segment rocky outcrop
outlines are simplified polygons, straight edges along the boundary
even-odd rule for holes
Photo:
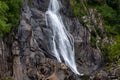
[[[72,73],[72,71],[66,66],[62,63],[58,63],[60,62],[56,61],[56,58],[51,55],[51,51],[49,49],[49,41],[48,43],[49,34],[51,34],[51,30],[46,26],[45,13],[46,9],[47,10],[49,2],[49,0],[24,0],[23,3],[24,1],[23,7],[21,13],[21,17],[20,24],[18,28],[18,33],[15,41],[13,41],[11,48],[13,59],[13,65],[12,63],[13,70],[11,71],[13,76],[15,80],[77,80],[78,77]],[[100,54],[101,54],[101,52],[100,50],[97,46],[92,48],[90,40],[91,38],[91,31],[87,28],[82,25],[77,18],[75,18],[70,5],[69,0],[58,0],[60,1],[62,6],[60,12],[63,17],[62,18],[66,27],[69,32],[73,35],[75,43],[75,52],[77,67],[80,73],[82,73],[88,75],[94,75],[94,73],[96,73],[102,65],[103,60]],[[1,51],[0,54],[1,56]]]
[[[12,61],[13,62],[12,50],[11,52],[12,49],[11,44],[12,46],[11,42],[14,40],[8,38],[10,38],[8,35],[7,38],[0,39],[0,77],[4,77],[8,76],[8,77],[12,75],[12,70],[13,72],[12,63],[13,65]]]
[[[119,75],[120,77],[120,68],[119,67],[120,65],[113,63],[115,64],[111,63],[113,64],[109,65],[103,69],[98,72],[100,73],[97,73],[94,79],[99,80],[119,80],[120,79]]]
[[[18,31],[18,36],[20,51],[21,62],[25,68],[26,70],[27,64],[29,64],[36,69],[35,65],[37,65],[37,64],[41,58],[42,57],[55,59],[51,54],[51,53],[48,47],[49,41],[48,43],[49,34],[51,34],[50,29],[46,26],[45,17],[45,12],[47,9],[49,1],[38,0],[32,1],[34,0],[30,0],[28,1],[26,0],[23,8],[22,11],[20,25]],[[70,6],[69,1],[63,1],[61,0],[61,3],[62,7],[60,11],[61,11],[61,15],[63,15],[63,19],[65,23],[63,23],[67,26],[68,32],[69,30],[74,37],[75,41],[75,47],[76,61],[78,65],[78,70],[82,73],[89,75],[98,69],[101,65],[102,59],[100,55],[101,51],[97,48],[92,48],[90,44],[90,39],[91,35],[90,31],[80,24],[79,20],[78,19],[73,17],[74,16],[72,12],[72,10]]]

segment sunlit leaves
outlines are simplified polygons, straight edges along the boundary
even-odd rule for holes
[[[0,0],[0,36],[1,36],[6,33],[8,33],[12,30],[10,29],[16,29],[14,28],[18,27],[19,22],[20,18],[20,10],[22,2],[22,0]]]
[[[9,27],[10,25],[11,24],[7,23],[8,19],[7,18],[7,12],[9,8],[8,7],[6,3],[1,1],[0,2],[0,36],[2,36],[2,34],[10,31]]]
[[[120,56],[120,36],[116,36],[115,39],[116,42],[113,44],[112,44],[108,47],[109,51],[109,59],[112,61],[114,61],[114,59],[118,59],[116,58]]]

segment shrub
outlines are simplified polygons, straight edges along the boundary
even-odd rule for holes
[[[1,0],[0,3],[0,36],[2,36],[7,33],[8,33],[13,29],[14,29],[18,26],[20,18],[20,10],[22,2],[22,0]]]
[[[115,43],[110,45],[108,48],[109,52],[109,56],[108,57],[110,61],[114,61],[115,60],[116,61],[120,56],[120,36],[115,36],[115,40],[116,42]]]

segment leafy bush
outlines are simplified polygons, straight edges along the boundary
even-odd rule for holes
[[[70,2],[71,2],[74,15],[79,18],[79,19],[87,14],[87,13],[84,8],[85,5],[82,4],[80,0],[70,0]]]
[[[0,0],[0,36],[5,35],[3,34],[9,33],[13,28],[14,30],[16,26],[17,27],[19,23],[20,15],[20,10],[22,2],[22,0]]]
[[[114,61],[114,59],[117,59],[118,55],[120,58],[120,0],[80,0],[82,1],[78,0],[70,0],[72,4],[73,11],[76,17],[78,17],[81,21],[82,19],[80,18],[86,15],[87,15],[87,10],[85,10],[84,6],[89,9],[92,8],[96,9],[98,13],[99,12],[101,14],[103,22],[103,26],[104,26],[107,33],[107,36],[110,37],[112,36],[113,37],[115,42],[116,42],[115,44],[111,44],[103,45],[102,47],[101,43],[102,45],[102,41],[98,44],[100,44],[99,47],[100,47],[102,52],[105,57],[106,61],[111,60],[109,61]],[[91,46],[95,46],[96,42],[96,35],[95,37],[92,33],[91,36],[92,34],[91,39]],[[95,27],[98,33],[100,31]],[[120,63],[120,59],[119,58],[118,63]]]
[[[109,52],[109,56],[108,57],[110,61],[114,61],[115,60],[116,61],[120,56],[120,36],[116,36],[115,39],[116,43],[112,44],[108,47]],[[117,57],[118,57],[118,58],[117,59]]]
[[[110,7],[106,4],[101,5],[103,6],[98,6],[96,7],[98,11],[99,12],[100,12],[105,20],[107,20],[112,19],[115,15],[115,11]]]
[[[120,0],[106,0],[106,3],[115,10],[119,13],[120,11]]]
[[[2,33],[7,32],[9,32],[9,28],[10,24],[6,22],[8,21],[8,20],[6,16],[7,16],[7,12],[9,8],[8,7],[6,3],[1,1],[0,2],[0,35],[1,37]]]
[[[96,46],[96,37],[92,36],[91,37],[91,46],[94,47]]]

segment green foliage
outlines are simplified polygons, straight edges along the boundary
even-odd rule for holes
[[[115,39],[116,43],[112,44],[108,47],[109,52],[109,56],[108,57],[110,61],[113,61],[119,59],[120,55],[120,36],[116,36]]]
[[[119,18],[116,18],[116,16],[119,17],[119,15],[117,15],[117,11],[110,6],[104,2],[102,5],[97,5],[95,7],[97,9],[98,12],[102,14],[103,19],[105,27],[106,28],[106,26],[108,27],[109,26],[110,28],[109,30],[106,29],[108,31],[108,34],[110,29],[112,30],[112,33],[116,33],[116,32],[119,33],[119,31],[115,31],[118,30],[118,27],[117,26],[120,25],[118,22],[120,21],[120,19]],[[115,29],[116,28],[116,29]]]
[[[103,6],[98,6],[96,7],[98,11],[99,12],[100,12],[105,20],[107,20],[108,18],[108,20],[113,18],[115,15],[115,11],[110,7],[106,4],[101,5]]]
[[[9,11],[7,11],[11,13],[8,13],[8,22],[11,23],[12,27],[17,27],[19,22],[20,16],[20,9],[22,1],[23,0],[9,0],[7,3],[9,7]]]
[[[103,2],[102,3],[102,4],[95,5],[94,9],[95,8],[96,8],[98,12],[102,14],[103,19],[105,28],[107,32],[107,35],[110,36],[108,37],[113,36],[116,43],[115,44],[111,44],[104,47],[104,49],[103,49],[105,53],[109,53],[107,54],[108,56],[108,60],[112,62],[117,61],[118,61],[118,64],[120,60],[117,60],[117,57],[120,56],[120,1],[118,0],[113,0],[115,1],[111,0],[107,0]]]
[[[105,27],[108,32],[108,35],[113,35],[120,34],[120,0],[87,0],[88,5],[89,5],[93,7],[93,5],[95,9],[96,8],[99,13],[101,13],[103,18]],[[109,26],[109,30],[108,28]]]
[[[6,18],[8,9],[9,9],[6,3],[1,1],[0,2],[0,35],[1,37],[3,32],[8,32],[9,30],[9,24],[7,23],[8,19]]]
[[[96,44],[96,37],[92,36],[91,37],[91,46],[93,46],[93,48]]]
[[[109,61],[109,60],[113,62],[116,58],[117,59],[118,56],[120,56],[120,0],[80,0],[82,1],[78,0],[70,0],[72,5],[73,11],[76,17],[78,17],[81,21],[82,19],[82,17],[89,14],[88,13],[87,11],[92,8],[96,9],[98,13],[99,12],[101,14],[103,22],[103,26],[104,26],[107,33],[107,36],[110,37],[112,36],[113,37],[115,42],[117,43],[114,44],[110,44],[106,43],[105,45],[102,45],[102,41],[100,42],[98,46],[99,46],[101,50],[104,54],[103,55],[106,60],[104,61]],[[92,35],[91,38],[91,46],[95,46],[96,44],[96,36],[93,35],[95,34],[90,34]],[[96,34],[99,35],[99,31],[100,31],[96,26],[95,28],[97,32]],[[118,59],[118,63],[120,64],[120,59]],[[86,25],[85,23],[84,25]]]
[[[70,0],[70,2],[71,2],[74,15],[79,18],[79,19],[87,14],[87,12],[84,7],[86,5],[84,5],[78,0]]]
[[[117,11],[118,14],[120,11],[119,12],[120,8],[120,0],[106,0],[106,3],[111,7]]]
[[[116,27],[113,26],[112,29],[110,25],[104,25],[107,32],[107,36],[110,37],[111,35],[115,35],[118,34],[116,30],[115,31]]]
[[[16,26],[17,27],[19,23],[20,15],[20,9],[22,1],[23,0],[0,0],[0,36],[5,35],[3,34],[9,33],[13,28],[14,30]]]

